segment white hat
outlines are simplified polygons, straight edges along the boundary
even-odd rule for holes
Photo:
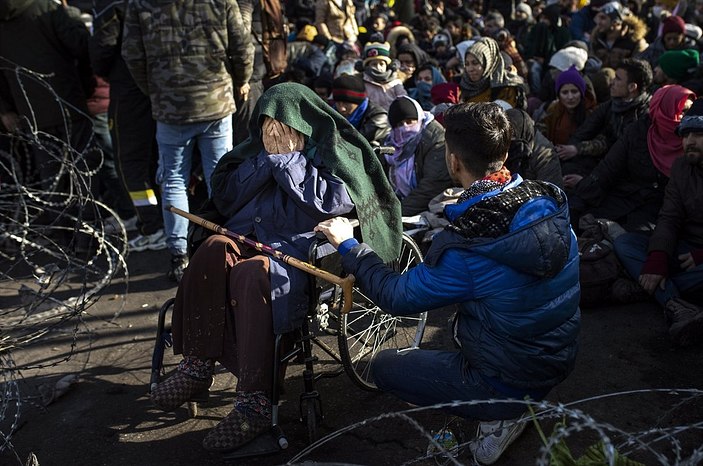
[[[549,62],[549,66],[556,68],[560,71],[564,71],[568,69],[573,65],[577,70],[582,71],[588,59],[588,52],[582,48],[571,46],[559,50],[552,56]]]

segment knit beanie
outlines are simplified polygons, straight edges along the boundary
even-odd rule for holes
[[[393,101],[389,107],[388,116],[389,122],[394,129],[398,124],[404,120],[409,119],[421,120],[420,112],[421,108],[419,104],[411,98],[407,96],[400,96]]]
[[[677,126],[675,131],[678,136],[683,136],[691,132],[703,132],[703,98],[698,98],[693,103],[690,109],[686,112],[678,126]]]
[[[526,15],[528,19],[532,17],[532,8],[528,4],[523,2],[523,3],[518,4],[515,8],[516,12],[522,12]]]
[[[585,95],[586,88],[586,84],[584,79],[578,70],[572,65],[569,69],[560,73],[557,78],[555,84],[555,89],[558,94],[562,86],[566,84],[572,84],[578,88],[582,97]]]
[[[305,25],[298,33],[296,37],[298,40],[302,40],[312,42],[313,40],[318,34],[316,27],[312,25]]]
[[[367,96],[364,82],[359,77],[347,75],[338,76],[333,82],[332,87],[333,100],[336,102],[347,102],[357,104],[361,104]]]
[[[666,18],[662,21],[662,37],[668,33],[684,34],[686,29],[685,26],[685,21],[679,16],[673,15]]]
[[[380,59],[384,61],[388,64],[392,63],[391,62],[390,53],[390,44],[387,42],[379,43],[381,42],[370,42],[365,45],[363,51],[362,57],[363,61],[363,66],[367,66],[369,62],[374,59]]]
[[[662,69],[667,76],[676,80],[683,80],[689,77],[699,65],[700,59],[698,51],[694,49],[686,49],[684,50],[674,50],[668,51],[662,54],[659,60],[658,66]]]
[[[560,71],[564,71],[568,69],[572,66],[575,66],[577,70],[581,71],[584,67],[588,58],[588,52],[580,47],[570,46],[559,50],[552,56],[549,62],[549,66],[553,67]]]

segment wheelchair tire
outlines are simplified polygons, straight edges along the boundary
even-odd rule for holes
[[[338,347],[344,369],[353,382],[361,388],[370,391],[378,390],[370,377],[370,361],[380,351],[386,349],[413,349],[419,347],[425,330],[427,312],[408,316],[391,316],[378,307],[356,287],[353,290],[353,304],[349,313],[341,316],[339,320]],[[422,254],[418,246],[410,236],[403,234],[400,256],[389,264],[395,270],[402,273],[422,262]]]

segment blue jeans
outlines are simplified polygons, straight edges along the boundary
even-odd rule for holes
[[[677,256],[689,252],[693,249],[691,245],[683,241],[679,241],[677,245],[676,257],[669,258],[669,276],[666,280],[664,290],[658,287],[654,295],[656,300],[664,307],[670,299],[679,297],[681,293],[695,288],[703,284],[703,265],[699,265],[689,271],[682,270]],[[615,241],[614,247],[616,254],[631,277],[637,281],[641,273],[642,267],[646,259],[650,235],[641,233],[627,233],[619,236]]]
[[[157,122],[156,136],[159,149],[159,164],[157,172],[157,181],[161,188],[163,205],[176,207],[185,211],[189,211],[187,190],[191,174],[193,149],[197,143],[201,157],[203,172],[209,196],[211,195],[210,179],[217,163],[222,156],[232,149],[232,119],[231,115],[221,119],[207,122],[177,125]],[[164,227],[167,238],[167,245],[171,254],[182,255],[187,253],[188,220],[164,209]]]
[[[390,393],[414,405],[425,406],[456,401],[476,401],[493,399],[502,400],[508,399],[485,381],[478,371],[467,364],[459,352],[416,349],[402,352],[392,349],[380,352],[372,361],[371,370],[372,379],[379,389]],[[526,410],[526,405],[522,403],[504,403],[490,403],[466,404],[445,409],[450,412],[463,417],[485,421],[519,418]]]

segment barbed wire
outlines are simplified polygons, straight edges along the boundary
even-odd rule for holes
[[[78,125],[90,121],[90,117],[63,100],[47,82],[49,76],[34,72],[0,57],[0,71],[9,71],[16,79],[31,114],[21,116],[18,129],[10,133],[0,127],[0,366],[2,387],[0,405],[0,451],[13,450],[12,437],[18,426],[23,404],[19,383],[22,370],[54,366],[71,359],[74,352],[83,316],[120,271],[127,273],[125,258],[127,239],[123,224],[117,232],[106,231],[104,220],[109,216],[118,217],[110,207],[96,199],[95,177],[103,167],[103,154],[93,133],[79,146],[69,138]],[[29,82],[38,84],[48,91],[60,108],[63,121],[57,133],[68,135],[64,137],[40,129],[25,85]],[[18,352],[51,337],[53,332],[72,333],[67,352],[63,350],[55,360],[43,354],[35,359],[27,352]],[[120,313],[124,305],[124,299],[116,314]],[[14,356],[22,354],[18,364]],[[12,422],[5,422],[11,416]]]

